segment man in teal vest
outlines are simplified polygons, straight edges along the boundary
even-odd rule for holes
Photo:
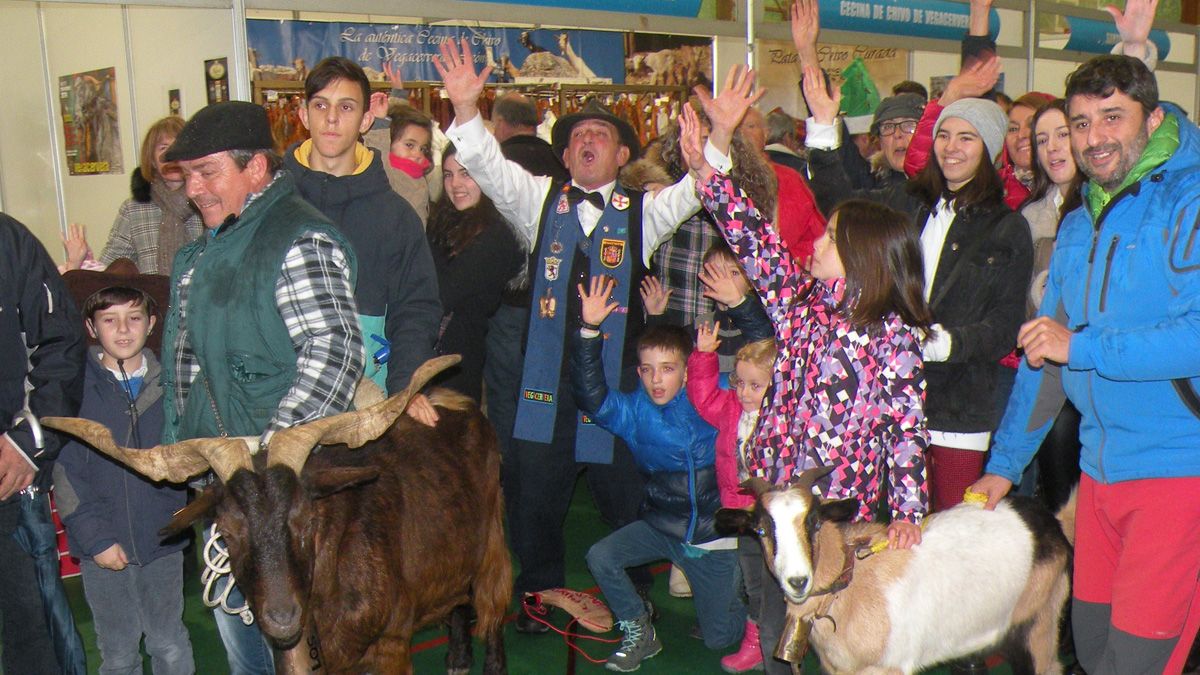
[[[260,436],[264,445],[274,431],[347,410],[365,365],[354,297],[355,258],[351,247],[325,217],[296,194],[291,176],[280,167],[264,108],[245,102],[224,102],[204,107],[186,124],[164,157],[181,165],[188,195],[202,215],[206,233],[180,250],[173,265],[171,301],[163,343],[163,387],[166,393],[164,444],[199,437]],[[273,673],[271,653],[256,626],[244,626],[239,618],[218,608],[214,612],[233,673]],[[235,588],[229,605],[241,604]]]

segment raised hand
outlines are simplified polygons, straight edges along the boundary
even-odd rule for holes
[[[1144,58],[1147,54],[1149,36],[1158,5],[1158,0],[1127,0],[1123,12],[1114,6],[1110,5],[1103,7],[1112,17],[1124,44],[1124,53],[1135,58]]]
[[[683,160],[691,171],[702,181],[706,181],[715,171],[705,158],[701,138],[701,124],[698,115],[691,105],[684,105],[680,119],[680,149]]]
[[[647,314],[653,316],[659,316],[665,313],[669,298],[673,291],[665,288],[656,276],[645,276],[642,281],[639,291],[643,302],[643,306]]]
[[[728,154],[728,149],[734,132],[741,122],[747,110],[766,94],[766,88],[761,88],[756,92],[752,91],[756,72],[739,64],[730,68],[721,92],[715,99],[705,87],[697,85],[694,89],[711,124],[710,142],[722,153]]]
[[[393,90],[401,90],[405,89],[404,81],[400,73],[400,68],[389,61],[383,63],[383,71],[389,82]]]
[[[992,55],[963,68],[948,84],[939,101],[940,105],[944,107],[960,99],[981,97],[992,89],[998,80],[1001,72],[1001,61],[998,56]]]
[[[795,0],[790,9],[790,22],[792,38],[800,59],[801,66],[817,65],[817,54],[816,47],[820,31],[819,8],[817,0]]]
[[[698,326],[697,331],[697,342],[696,347],[699,352],[715,352],[721,343],[719,338],[720,324],[718,321],[713,323],[705,323]]]
[[[71,222],[68,226],[67,234],[62,238],[66,254],[65,269],[70,270],[79,269],[90,252],[90,248],[86,239],[85,226]]]
[[[988,25],[992,4],[992,0],[969,0],[969,17],[968,34],[972,36],[985,36],[989,34]]]
[[[718,262],[705,262],[698,276],[705,288],[703,296],[711,299],[727,307],[739,304],[744,299],[744,290],[738,286],[736,275],[723,264]]]
[[[818,66],[806,65],[803,69],[803,79],[802,88],[806,103],[816,124],[830,125],[835,124],[842,96],[839,89],[831,98],[825,76]]]
[[[464,123],[473,119],[478,113],[478,99],[482,95],[485,84],[492,71],[492,66],[485,66],[482,72],[476,73],[473,56],[468,39],[464,37],[461,41],[461,47],[452,40],[447,40],[439,45],[440,53],[433,58],[433,63],[443,82],[445,90],[455,110],[456,122]]]
[[[609,314],[619,306],[617,302],[609,302],[611,294],[616,284],[616,279],[603,275],[591,276],[590,285],[590,293],[583,283],[576,285],[581,298],[581,318],[584,323],[599,326]]]

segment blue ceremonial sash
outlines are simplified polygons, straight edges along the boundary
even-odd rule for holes
[[[568,203],[566,192],[570,185],[564,185],[554,202],[542,228],[537,257],[533,266],[533,304],[530,318],[525,361],[513,437],[534,442],[550,443],[553,437],[567,330],[578,329],[579,318],[567,316],[575,290],[575,251],[579,250],[589,259],[591,275],[609,275],[618,281],[611,298],[620,305],[601,325],[604,342],[602,354],[605,376],[610,389],[615,389],[619,384],[634,265],[641,263],[631,256],[629,218],[630,199],[621,187],[617,186],[590,237],[584,235],[574,206]],[[575,457],[579,462],[611,463],[614,437],[580,414],[576,434]]]

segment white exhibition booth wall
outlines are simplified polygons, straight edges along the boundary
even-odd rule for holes
[[[184,115],[190,115],[206,103],[203,60],[232,54],[233,34],[230,10],[89,4],[83,5],[0,0],[0,62],[5,63],[5,96],[0,97],[0,208],[32,228],[58,262],[64,257],[59,235],[66,223],[85,223],[89,240],[97,252],[103,247],[120,204],[129,197],[129,172],[137,166],[142,132],[154,121],[168,114],[168,90],[181,89]],[[110,67],[115,67],[119,137],[124,170],[121,174],[69,176],[64,155],[64,131],[58,95],[58,76]]]
[[[4,96],[0,96],[0,209],[29,226],[59,262],[64,258],[60,238],[68,222],[86,224],[90,243],[97,252],[103,247],[119,205],[129,196],[129,173],[137,165],[141,136],[148,125],[168,113],[168,91],[180,90],[183,116],[187,117],[207,103],[204,61],[227,56],[232,92],[249,92],[248,75],[235,67],[234,44],[242,44],[231,7],[92,4],[0,0],[0,62],[4,63]],[[111,67],[115,68],[117,114],[123,173],[70,176],[65,160],[64,133],[58,87],[59,76]],[[1159,71],[1159,83],[1164,96],[1196,114],[1195,29],[1186,34],[1172,33],[1171,61],[1189,64],[1187,72]],[[890,38],[909,50],[909,78],[928,84],[929,77],[956,71],[958,46],[955,42]],[[1004,27],[998,40],[1004,54],[1006,91],[1025,92],[1030,60],[1022,57],[1021,11],[1000,9]],[[723,73],[732,63],[745,63],[747,54],[744,26],[730,26],[714,37],[714,73]],[[1034,89],[1061,93],[1064,79],[1085,56],[1073,61],[1042,57],[1034,61]],[[353,20],[390,23],[397,18],[363,15],[324,15],[277,10],[247,10],[249,17]],[[839,33],[828,41],[844,43],[860,37],[865,44],[888,46],[888,36]],[[678,19],[668,23],[670,30],[656,30],[656,17],[639,17],[638,32],[680,33]],[[585,21],[558,23],[583,28],[613,29],[613,23],[589,25],[588,19],[604,12],[582,12]],[[786,25],[766,28],[763,36],[786,40]]]

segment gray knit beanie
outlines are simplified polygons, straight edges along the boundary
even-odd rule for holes
[[[955,101],[945,108],[938,117],[934,130],[935,138],[944,120],[953,117],[963,119],[972,125],[979,134],[993,162],[997,161],[1003,149],[1008,121],[1003,109],[993,101],[976,98],[967,98]]]

